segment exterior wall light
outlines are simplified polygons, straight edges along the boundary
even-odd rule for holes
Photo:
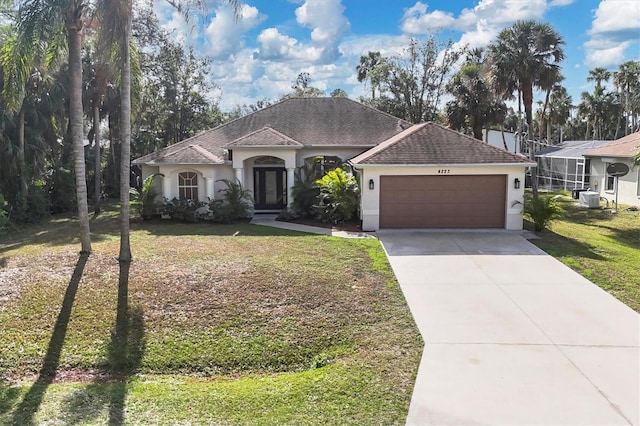
[[[520,180],[517,178],[515,178],[514,181],[514,188],[516,189],[520,189]]]
[[[374,189],[374,181],[373,179],[369,179],[369,189],[372,190]]]

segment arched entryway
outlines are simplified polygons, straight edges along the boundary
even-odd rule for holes
[[[255,207],[256,210],[281,210],[287,207],[288,199],[287,171],[285,167],[285,160],[271,156],[263,156],[255,158],[253,166],[253,180]]]

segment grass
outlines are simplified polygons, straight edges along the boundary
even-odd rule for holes
[[[622,205],[617,213],[612,213],[610,209],[587,209],[578,207],[576,201],[566,197],[564,203],[566,213],[562,219],[553,222],[548,230],[538,234],[540,239],[530,240],[535,244],[613,295],[636,311],[640,313],[640,238],[640,212],[627,210]],[[533,229],[532,223],[525,223],[527,229]]]
[[[132,222],[131,240],[134,260],[129,269],[115,261],[119,247],[117,213],[111,208],[92,221],[93,253],[88,257],[78,257],[77,223],[72,217],[57,217],[40,226],[33,226],[12,234],[0,244],[0,424],[324,424],[404,424],[423,343],[377,239],[350,240],[292,232],[247,224],[227,225]]]

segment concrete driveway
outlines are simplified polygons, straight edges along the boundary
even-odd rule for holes
[[[383,230],[378,233],[425,343],[407,421],[411,425],[440,424],[481,424],[504,425],[531,424],[614,425],[640,424],[640,315],[530,243],[515,231],[452,231]]]

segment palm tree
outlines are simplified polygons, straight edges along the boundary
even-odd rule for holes
[[[382,57],[379,51],[369,51],[366,56],[361,56],[359,65],[356,66],[357,78],[359,82],[370,81],[372,100],[375,100],[376,96],[376,90],[385,78],[388,71],[386,68],[387,64],[386,58]]]
[[[559,136],[558,143],[563,142],[563,128],[570,116],[571,109],[573,108],[571,97],[563,86],[557,86],[553,91],[550,97],[549,110],[549,117],[548,124],[550,129],[556,123],[559,127]]]
[[[447,90],[454,96],[454,100],[447,103],[446,111],[450,127],[459,130],[468,119],[475,139],[482,140],[482,129],[490,124],[498,124],[501,116],[504,120],[504,113],[506,109],[506,105],[495,98],[482,75],[482,65],[467,62],[447,85]]]
[[[609,72],[606,68],[602,67],[597,67],[591,70],[590,70],[586,80],[590,82],[595,81],[596,83],[596,88],[601,88],[601,82],[603,81],[608,82],[611,76],[611,72]]]
[[[25,0],[18,11],[16,49],[19,58],[26,58],[33,57],[45,40],[59,41],[58,34],[65,34],[68,49],[69,109],[69,135],[73,148],[75,178],[76,182],[76,193],[80,226],[81,253],[91,253],[91,246],[83,139],[82,80],[82,62],[81,58],[82,38],[84,27],[84,16],[86,5],[83,0],[53,0],[47,1]],[[15,76],[19,88],[26,82],[28,74],[23,68]]]
[[[100,0],[99,10],[103,12],[105,17],[102,28],[107,30],[109,37],[119,54],[120,76],[120,151],[120,201],[121,205],[120,216],[120,247],[118,259],[123,263],[129,263],[132,257],[130,243],[130,202],[129,195],[130,187],[131,147],[131,89],[132,85],[131,72],[132,57],[131,56],[132,0]],[[205,7],[206,3],[202,0],[187,0],[183,1],[169,0],[167,1],[180,12],[188,14],[192,6]],[[227,0],[233,6],[237,19],[240,5],[239,0]]]
[[[538,141],[542,143],[542,135],[545,122],[549,123],[549,120],[547,116],[547,106],[548,108],[551,93],[559,84],[564,78],[557,68],[549,68],[542,73],[540,80],[540,88],[546,91],[545,98],[542,109],[540,112],[540,117],[538,129],[539,130]],[[547,143],[550,143],[550,137],[547,137]],[[546,128],[549,128],[548,124]]]
[[[529,144],[529,155],[532,162],[535,157],[535,150],[533,144],[533,87],[543,88],[544,77],[549,75],[555,69],[559,75],[559,63],[564,59],[563,38],[548,24],[529,20],[527,21],[518,21],[510,27],[503,30],[498,36],[497,40],[489,46],[489,58],[494,86],[497,92],[505,99],[511,99],[515,90],[521,93],[525,111]],[[537,197],[537,180],[532,178],[533,195]]]
[[[640,61],[627,61],[619,66],[619,70],[613,73],[613,81],[620,94],[622,99],[625,130],[625,135],[628,135],[630,131],[636,131],[638,122],[637,118],[640,113]]]
[[[130,179],[131,121],[131,52],[132,0],[100,0],[97,8],[102,17],[101,27],[103,38],[109,47],[107,51],[112,53],[117,59],[117,64],[120,69],[120,115],[119,119],[120,141],[120,248],[118,259],[120,262],[127,263],[131,261],[130,237],[130,227],[129,223],[130,213]]]

